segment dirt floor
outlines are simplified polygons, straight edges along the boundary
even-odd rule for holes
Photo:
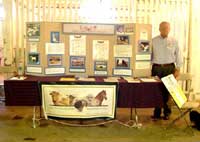
[[[135,123],[135,109],[133,109],[133,114],[131,119],[130,114],[130,109],[126,108],[118,108],[116,112],[116,119],[111,121],[107,120],[87,120],[83,121],[75,120],[48,120],[44,119],[43,114],[40,114],[40,110],[37,106],[36,113],[36,121],[33,121],[33,107],[27,106],[5,106],[3,102],[1,102],[0,107],[0,142],[23,142],[27,141],[42,142],[108,142],[106,141],[113,142],[153,142],[157,141],[166,142],[178,142],[182,141],[187,142],[200,142],[200,131],[198,131],[193,128],[188,127],[183,118],[181,119],[171,126],[169,126],[170,123],[179,113],[176,108],[173,108],[173,114],[170,120],[163,120],[153,121],[150,116],[151,116],[153,109],[137,109],[138,121],[137,126]],[[93,123],[102,123],[103,125],[94,126]],[[188,115],[186,115],[186,119],[189,120]],[[85,126],[89,124],[91,126]]]

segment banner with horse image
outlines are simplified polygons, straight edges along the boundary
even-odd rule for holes
[[[115,118],[116,100],[116,84],[108,84],[104,85],[92,84],[69,84],[41,84],[42,101],[42,105],[44,113],[46,119],[50,116],[64,118],[101,118],[99,117],[106,118],[104,117],[113,119]]]

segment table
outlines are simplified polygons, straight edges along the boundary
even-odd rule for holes
[[[157,106],[162,106],[163,103],[161,94],[164,89],[165,89],[164,85],[160,82],[147,82],[133,83],[129,83],[122,79],[120,79],[118,83],[117,107],[128,108],[149,108]],[[44,76],[46,77],[40,76],[26,76],[28,77],[24,80],[4,80],[5,98],[5,102],[7,106],[40,106],[41,104],[41,100],[40,91],[38,83],[43,81],[50,82],[59,82],[59,81],[62,76]],[[95,78],[96,82],[103,82],[103,78],[101,77],[97,77]]]

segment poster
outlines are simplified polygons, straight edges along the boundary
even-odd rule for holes
[[[46,54],[65,54],[65,48],[64,43],[46,43],[45,46],[45,50]]]
[[[108,60],[109,56],[109,41],[107,40],[93,40],[93,60]]]
[[[113,48],[114,52],[113,50],[114,54],[114,57],[132,57],[132,46],[130,45],[114,45],[114,50]]]
[[[78,24],[72,23],[63,23],[63,33],[67,33],[80,34],[105,34],[107,35],[114,34],[114,25],[108,24],[91,24],[87,23],[89,24],[84,23],[80,24],[76,23]]]
[[[135,64],[135,69],[150,69],[151,67],[151,62],[149,61],[136,61]]]
[[[150,53],[148,54],[136,54],[136,61],[150,61],[151,59],[151,54]]]
[[[86,56],[86,36],[84,35],[70,35],[70,42],[69,40],[70,44],[70,55],[73,56],[71,55],[76,56]]]
[[[50,116],[64,118],[97,118],[102,117],[115,118],[116,100],[116,85],[113,83],[108,83],[103,85],[93,84],[74,84],[76,83],[70,84],[49,84],[41,83],[42,106],[43,108],[44,114],[46,119]]]

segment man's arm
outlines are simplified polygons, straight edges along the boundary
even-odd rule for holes
[[[180,69],[183,63],[183,59],[181,51],[179,47],[178,42],[176,44],[175,57],[176,55],[176,67],[174,73],[175,78],[179,76],[180,72]]]

